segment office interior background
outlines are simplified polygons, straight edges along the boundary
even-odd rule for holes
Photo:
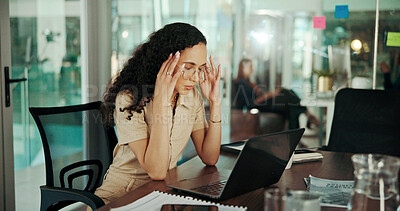
[[[387,32],[400,32],[400,0],[380,0],[377,11],[377,0],[237,0],[103,0],[9,0],[10,37],[13,78],[26,77],[28,81],[12,85],[13,119],[13,135],[15,203],[16,210],[39,210],[40,195],[39,186],[45,183],[43,154],[41,140],[35,124],[28,111],[28,107],[72,105],[100,100],[110,78],[119,71],[134,49],[147,38],[150,33],[169,23],[176,22],[186,22],[194,25],[204,33],[208,42],[208,52],[222,67],[221,93],[223,109],[223,143],[231,138],[231,106],[231,90],[232,80],[236,77],[239,62],[243,58],[250,58],[253,62],[254,73],[252,79],[265,91],[272,91],[276,86],[292,89],[303,99],[332,98],[339,88],[350,86],[352,77],[361,76],[376,80],[376,89],[383,89],[383,75],[378,66],[374,75],[374,45],[377,44],[376,63],[385,62],[391,67],[393,81],[400,73],[400,47],[386,46]],[[316,91],[317,79],[311,70],[335,68],[336,73],[332,92],[322,93]],[[81,140],[69,144],[61,156],[79,155],[84,156],[87,149]],[[335,5],[349,5],[349,18],[335,18]],[[60,129],[71,131],[71,135],[79,138],[85,131],[72,125],[60,125]],[[326,16],[326,29],[317,29],[312,26],[314,16]],[[322,111],[322,125],[326,119],[324,111],[315,107],[310,109],[316,114]],[[377,37],[375,42],[375,26],[376,11],[379,15]]]

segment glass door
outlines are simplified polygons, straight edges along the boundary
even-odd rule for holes
[[[0,206],[0,210],[15,210],[14,183],[13,158],[12,148],[13,150],[12,129],[12,112],[12,108],[8,97],[9,87],[8,78],[6,72],[8,72],[11,65],[10,46],[10,34],[9,18],[8,7],[9,9],[8,1],[0,1],[0,86],[0,144]]]
[[[11,84],[10,89],[12,94],[13,116],[13,140],[15,183],[15,200],[16,210],[39,210],[40,204],[40,191],[39,186],[45,184],[44,159],[41,140],[36,126],[28,111],[28,107],[57,106],[81,104],[81,82],[80,9],[80,1],[55,0],[14,0],[9,2],[9,19],[10,27],[11,59],[10,75],[14,78],[27,78],[27,82]],[[77,146],[82,152],[82,145]]]

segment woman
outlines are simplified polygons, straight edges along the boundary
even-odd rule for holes
[[[111,127],[115,121],[118,137],[118,143],[114,150],[113,161],[104,177],[103,184],[94,192],[107,203],[116,198],[120,197],[126,193],[151,180],[163,180],[166,176],[168,170],[175,167],[190,137],[191,137],[197,152],[204,164],[213,166],[217,163],[220,151],[221,137],[221,102],[219,92],[219,86],[221,74],[220,65],[216,68],[211,57],[208,65],[207,58],[206,39],[198,29],[186,23],[173,23],[166,26],[150,35],[147,41],[137,48],[120,73],[108,88],[104,96],[103,113],[106,121]],[[199,81],[202,95],[209,101],[210,107],[209,127],[206,120],[202,97],[195,87]]]
[[[233,100],[232,104],[235,109],[247,109],[256,108],[262,112],[274,112],[282,114],[285,118],[289,119],[289,129],[299,128],[298,116],[303,113],[308,117],[307,126],[310,128],[312,124],[319,126],[319,122],[317,118],[308,111],[306,107],[300,105],[300,100],[296,94],[291,90],[276,88],[275,91],[263,93],[257,85],[250,81],[250,77],[253,72],[252,61],[247,58],[240,60],[237,78],[233,82],[232,100]]]

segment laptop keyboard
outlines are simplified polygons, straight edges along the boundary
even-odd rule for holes
[[[207,185],[194,188],[191,189],[191,190],[199,192],[204,193],[211,195],[219,195],[222,190],[224,187],[227,181],[228,180],[224,180],[213,183]]]

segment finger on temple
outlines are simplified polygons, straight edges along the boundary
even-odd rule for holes
[[[206,74],[204,75],[209,75],[211,72],[211,68],[209,64],[207,64],[206,67]]]
[[[176,65],[175,67],[177,68],[174,68],[173,81],[177,81],[182,73],[183,67],[184,69],[185,64],[183,64],[183,65],[179,67],[179,66]]]
[[[215,75],[215,66],[211,55],[209,58],[212,69],[212,74]]]
[[[203,83],[207,81],[208,79],[209,74],[207,73],[208,74],[204,74],[204,78],[201,79],[200,82]],[[207,67],[206,69],[208,69]]]
[[[208,59],[210,60],[210,66],[212,71],[210,71],[213,75],[214,73],[214,60],[213,62],[211,55]]]
[[[186,64],[182,64],[181,66],[176,65],[176,69],[178,69],[174,71],[178,72],[182,73],[184,69],[185,65]]]
[[[221,74],[222,71],[221,68],[221,64],[219,64],[218,67],[218,74],[217,79],[219,80],[221,77],[222,72]]]
[[[180,56],[180,52],[178,50],[170,60],[168,64],[165,69],[166,69],[166,72],[168,72],[172,73],[174,70],[171,68],[175,68],[176,65],[178,61]]]
[[[165,74],[165,69],[167,68],[165,68],[171,59],[172,57],[172,52],[167,59],[168,60],[166,60],[163,62],[161,67],[160,68],[159,73],[161,74]]]

